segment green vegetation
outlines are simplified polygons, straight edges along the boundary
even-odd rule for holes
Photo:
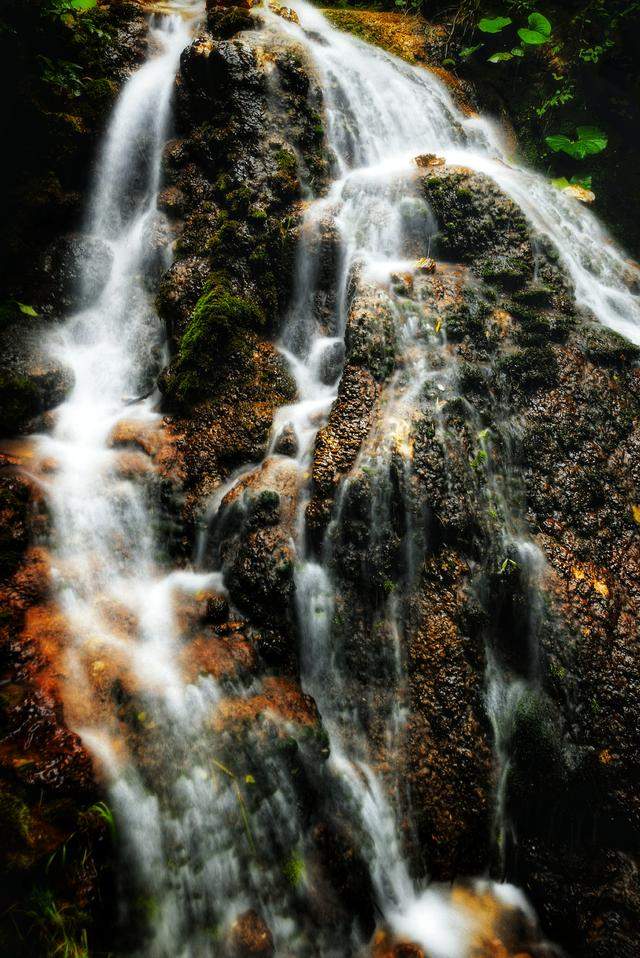
[[[527,161],[548,173],[558,188],[579,187],[595,192],[600,212],[623,237],[626,244],[640,248],[640,224],[625,199],[640,188],[640,173],[635,154],[636,133],[640,117],[640,94],[635,48],[640,22],[640,3],[621,0],[589,0],[585,3],[523,0],[479,1],[456,5],[455,14],[442,13],[445,20],[450,15],[452,40],[447,46],[448,57],[455,50],[456,70],[469,79],[480,92],[488,108],[497,113],[505,108],[518,134],[519,146]],[[425,15],[437,21],[439,16],[426,8]]]
[[[606,148],[608,140],[606,134],[594,127],[577,127],[577,137],[574,141],[563,135],[548,136],[544,139],[553,152],[563,152],[574,158],[582,159],[588,155],[597,154]]]
[[[294,850],[283,866],[283,871],[286,879],[292,888],[297,888],[305,881],[305,866],[304,859],[300,853]]]
[[[177,357],[172,369],[170,393],[179,401],[193,401],[206,392],[224,359],[225,350],[231,340],[244,329],[265,326],[265,315],[257,304],[235,292],[227,273],[220,271],[211,275],[206,284],[205,291],[196,304],[185,333],[181,340]]]

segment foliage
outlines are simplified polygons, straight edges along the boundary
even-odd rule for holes
[[[507,26],[513,22],[510,17],[497,17],[496,18],[490,19],[485,18],[480,20],[478,23],[478,29],[482,32],[492,34],[500,32]]]
[[[518,30],[518,35],[524,44],[536,46],[544,44],[550,39],[551,33],[551,25],[549,21],[545,16],[538,12],[533,12],[528,19],[528,28],[522,28]]]
[[[74,905],[58,902],[50,888],[39,888],[34,891],[28,904],[26,913],[31,922],[31,932],[37,935],[46,949],[46,954],[52,958],[89,958],[87,932],[84,926],[87,916]]]
[[[94,813],[104,821],[107,825],[112,838],[115,840],[116,832],[116,828],[114,816],[112,811],[104,801],[101,801],[89,807],[88,813]]]
[[[597,128],[590,126],[577,127],[577,137],[574,141],[562,135],[546,136],[545,141],[551,150],[555,152],[563,152],[575,159],[583,159],[588,155],[597,154],[606,148],[608,141],[607,135]]]
[[[535,11],[528,16],[528,27],[519,28],[516,33],[521,42],[520,46],[513,47],[509,50],[497,51],[488,57],[488,63],[499,63],[523,57],[527,46],[539,46],[548,42],[551,37],[551,23],[541,12]],[[478,21],[477,28],[480,32],[487,34],[499,34],[507,27],[513,24],[512,17],[496,17],[491,19],[483,18]],[[467,58],[483,45],[479,44],[475,46],[465,48],[460,53],[460,57]]]
[[[580,176],[573,175],[570,179],[563,177],[556,178],[552,180],[552,184],[559,189],[565,189],[571,186],[578,186],[586,190],[591,190],[592,184],[592,176],[589,174]]]

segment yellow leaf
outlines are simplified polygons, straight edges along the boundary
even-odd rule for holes
[[[443,318],[439,317],[436,319],[435,326],[435,330],[436,334],[439,333],[442,327],[442,319]]]
[[[602,581],[594,580],[593,585],[594,590],[604,597],[608,597],[609,593],[609,590],[606,584]]]
[[[640,505],[636,504],[632,504],[632,511],[633,517],[635,522],[640,525]]]
[[[578,567],[572,567],[572,573],[575,579],[579,581],[585,579],[585,572]]]

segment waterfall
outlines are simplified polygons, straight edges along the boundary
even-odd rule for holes
[[[283,880],[282,859],[305,847],[305,825],[285,761],[262,760],[257,736],[252,757],[271,786],[267,800],[248,813],[244,779],[219,761],[211,713],[224,694],[212,676],[185,681],[179,665],[180,620],[175,603],[205,590],[225,594],[224,570],[172,571],[156,536],[157,504],[137,475],[130,477],[112,440],[123,419],[154,429],[160,421],[151,387],[163,361],[164,335],[153,305],[152,277],[168,259],[157,240],[163,222],[156,206],[162,151],[170,125],[171,94],[181,52],[191,37],[190,22],[183,16],[158,16],[151,19],[152,54],[126,83],[110,120],[93,187],[86,232],[109,252],[110,264],[101,293],[70,318],[50,348],[73,372],[76,385],[57,415],[54,430],[39,439],[42,455],[56,464],[47,492],[53,517],[52,570],[57,598],[69,624],[66,703],[68,719],[94,754],[115,812],[121,857],[123,912],[146,926],[136,953],[145,958],[193,958],[220,953],[219,937],[241,912],[260,905],[280,956],[347,956],[366,945],[310,918],[313,889]],[[416,188],[414,157],[428,152],[487,174],[518,204],[536,229],[550,238],[574,283],[576,301],[603,324],[640,344],[640,303],[628,284],[634,270],[590,212],[531,172],[508,163],[491,122],[463,116],[437,78],[333,29],[305,0],[294,0],[300,25],[261,10],[270,30],[283,31],[306,47],[318,70],[324,95],[335,176],[326,195],[308,203],[298,254],[296,294],[279,343],[298,386],[298,399],[276,413],[268,456],[275,456],[281,430],[294,429],[299,489],[295,582],[302,682],[317,704],[330,739],[329,780],[345,799],[361,836],[379,912],[390,930],[421,945],[434,958],[466,957],[476,922],[445,889],[429,887],[427,875],[416,881],[406,857],[400,819],[400,782],[383,765],[371,741],[371,725],[389,755],[398,747],[406,716],[403,596],[390,592],[378,623],[386,638],[382,708],[372,719],[374,700],[355,702],[343,671],[344,652],[332,631],[338,591],[330,568],[352,478],[365,470],[375,490],[370,525],[383,536],[392,452],[402,456],[417,398],[427,384],[442,396],[456,390],[455,362],[433,363],[440,340],[418,324],[419,303],[393,291],[393,274],[416,271],[415,235],[424,243],[437,235],[433,215]],[[322,548],[313,552],[305,524],[314,441],[337,396],[350,283],[356,275],[360,286],[383,299],[393,318],[403,361],[386,388],[383,418],[362,445],[357,462],[341,487]],[[337,229],[342,250],[331,314],[318,321],[313,306],[318,231],[328,219]],[[503,766],[504,731],[523,683],[504,676],[496,664],[490,678],[489,703],[496,728],[497,753]],[[148,752],[142,756],[100,688],[102,672],[135,691],[137,728]],[[510,534],[535,586],[539,558],[515,518]],[[530,912],[515,888],[479,883],[478,890]],[[409,535],[403,545],[404,588],[409,591],[415,576],[417,543]],[[208,521],[214,526],[223,495],[247,476],[246,465],[213,498]],[[411,516],[409,456],[401,483],[407,516]],[[98,261],[87,260],[85,290],[91,288]],[[247,699],[258,688],[236,690]],[[207,552],[200,543],[198,567]]]

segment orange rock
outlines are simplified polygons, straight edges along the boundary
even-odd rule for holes
[[[261,693],[247,699],[241,698],[226,699],[220,702],[214,718],[214,729],[218,731],[253,721],[262,714],[270,714],[278,721],[295,723],[300,725],[311,726],[317,723],[319,717],[315,703],[311,697],[302,692],[298,684],[291,678],[270,676],[264,679]]]
[[[256,655],[253,646],[241,632],[234,632],[227,636],[221,636],[214,634],[200,634],[182,648],[180,656],[184,679],[188,682],[195,682],[199,675],[208,674],[217,679],[234,676],[240,671],[245,671],[254,668],[256,663]]]
[[[267,925],[260,915],[252,909],[240,915],[234,922],[231,929],[230,940],[231,947],[234,958],[251,958],[255,956],[259,958],[271,958],[275,953],[272,935]]]

